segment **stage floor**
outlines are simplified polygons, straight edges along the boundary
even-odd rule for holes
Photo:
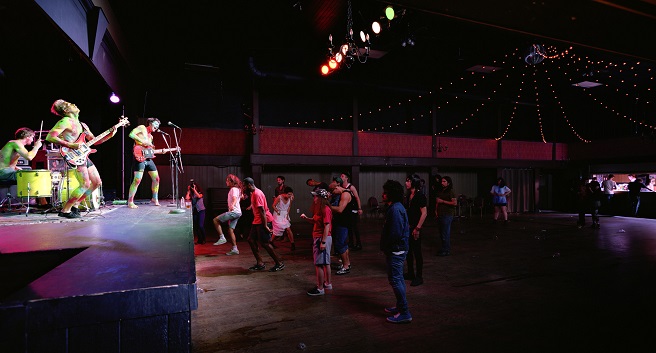
[[[196,308],[195,270],[190,210],[183,210],[178,213],[171,213],[170,200],[162,200],[160,207],[142,203],[138,209],[129,209],[126,205],[102,207],[97,211],[86,213],[79,219],[58,218],[57,213],[40,214],[38,209],[31,213],[3,213],[0,218],[0,328],[15,328],[16,317],[24,321],[23,331],[16,334],[35,338],[36,344],[27,338],[27,347],[37,347],[51,341],[65,340],[64,345],[81,343],[66,341],[74,339],[72,327],[85,327],[80,336],[94,337],[110,345],[115,344],[123,348],[130,346],[128,335],[122,334],[116,339],[103,336],[108,331],[113,336],[122,321],[149,318],[150,324],[141,324],[145,332],[158,333],[152,339],[165,337],[172,331],[186,329],[170,327],[173,321],[189,324],[190,311]],[[155,349],[185,346],[184,339],[182,343],[172,343],[165,340],[151,343]],[[93,334],[89,334],[88,325],[105,325]],[[183,317],[174,320],[169,316],[182,312]],[[171,332],[183,336],[185,332]],[[155,316],[168,318],[154,320]]]

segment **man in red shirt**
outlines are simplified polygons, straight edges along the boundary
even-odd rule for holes
[[[282,262],[280,256],[275,252],[271,242],[271,234],[272,230],[270,224],[273,219],[268,207],[265,195],[261,190],[255,187],[253,178],[248,177],[243,180],[243,188],[251,191],[251,201],[254,217],[250,233],[248,239],[249,244],[256,259],[257,263],[248,270],[257,271],[265,270],[266,266],[262,258],[259,253],[259,244],[265,249],[275,262],[275,266],[270,269],[270,273],[283,270],[285,266]]]

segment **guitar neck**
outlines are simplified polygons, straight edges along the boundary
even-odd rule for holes
[[[91,146],[109,134],[112,130],[113,129],[118,127],[118,124],[116,125],[102,133],[86,143],[87,146]]]
[[[163,149],[158,149],[153,151],[153,153],[157,154],[161,154],[169,152],[175,151],[178,149],[174,148],[167,148]]]

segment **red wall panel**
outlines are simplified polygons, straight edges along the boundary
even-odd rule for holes
[[[431,136],[425,136],[385,133],[380,133],[358,132],[359,148],[359,156],[376,156],[399,157],[426,157],[430,158],[432,154],[431,150],[432,142]]]
[[[263,131],[259,132],[260,154],[279,154],[302,155],[327,155],[348,156],[352,156],[352,132],[301,129],[285,128],[265,127]]]
[[[552,151],[553,145],[550,143],[521,141],[502,141],[502,159],[515,160],[552,160]]]
[[[497,141],[493,139],[481,139],[459,138],[438,138],[438,147],[441,143],[443,151],[437,153],[437,158],[456,158],[489,159],[497,159]],[[448,149],[444,150],[445,145]]]
[[[196,129],[192,128],[187,128],[182,130],[180,142],[183,154],[220,155],[241,155],[245,154],[246,132],[241,130]],[[154,142],[157,148],[165,148],[166,146],[160,137],[155,137]],[[173,131],[169,128],[163,128],[163,130],[173,136]],[[180,138],[180,131],[178,135]]]

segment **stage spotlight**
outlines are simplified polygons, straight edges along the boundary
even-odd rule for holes
[[[364,31],[360,31],[360,38],[362,42],[366,42],[367,35]]]
[[[385,12],[386,18],[391,21],[392,20],[393,20],[395,16],[395,12],[392,6],[391,5],[386,7]]]
[[[329,68],[332,70],[334,70],[337,66],[337,61],[334,59],[330,59],[328,63]]]
[[[381,27],[379,22],[375,21],[372,24],[372,30],[374,34],[380,34],[381,31]]]
[[[120,102],[120,99],[113,91],[111,95],[110,97],[111,98],[109,98],[112,103],[116,103],[115,104]]]
[[[321,66],[321,74],[325,76],[326,75],[330,72],[330,70],[328,66],[328,65],[325,64]]]

